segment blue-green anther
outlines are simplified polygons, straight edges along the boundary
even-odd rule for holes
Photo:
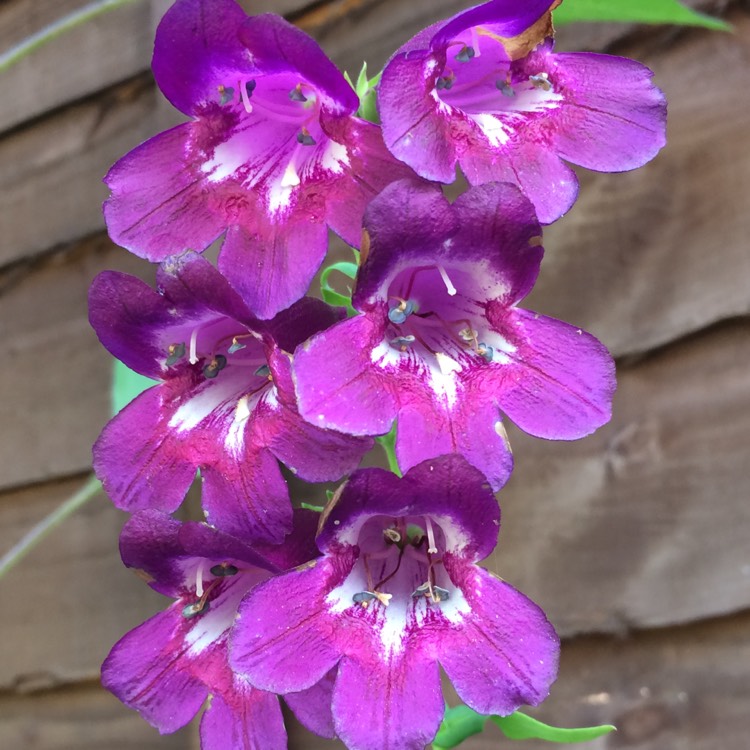
[[[166,361],[166,366],[170,367],[174,365],[185,356],[186,350],[186,346],[184,342],[175,344],[171,344],[168,348],[169,355]]]

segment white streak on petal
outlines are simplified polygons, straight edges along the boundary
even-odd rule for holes
[[[503,122],[494,115],[485,113],[473,114],[468,115],[477,125],[481,130],[493,147],[498,147],[507,143],[510,139],[510,135]]]
[[[458,380],[455,374],[461,370],[461,365],[442,351],[435,354],[439,369],[434,367],[430,367],[427,372],[429,382],[429,386],[437,395],[445,397],[448,407],[452,408],[458,402]]]
[[[320,162],[321,167],[327,171],[335,174],[339,174],[343,172],[345,166],[349,165],[350,161],[348,151],[345,145],[336,142],[331,140],[325,149]]]

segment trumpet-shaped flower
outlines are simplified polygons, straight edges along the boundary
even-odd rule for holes
[[[503,180],[516,183],[533,202],[541,223],[551,223],[568,210],[577,198],[578,182],[567,162],[602,172],[619,172],[640,167],[656,155],[665,142],[666,103],[662,92],[652,84],[652,72],[642,64],[619,57],[589,53],[554,53],[552,39],[551,10],[560,0],[493,0],[422,31],[399,50],[385,67],[379,89],[379,106],[385,141],[391,152],[425,178],[451,183],[458,163],[471,185]]]
[[[135,709],[162,733],[171,733],[188,723],[209,699],[200,727],[202,750],[287,750],[286,734],[278,699],[274,694],[253,688],[246,680],[233,672],[228,663],[228,640],[240,600],[257,584],[318,554],[312,543],[317,516],[306,511],[298,511],[293,532],[281,548],[255,548],[206,525],[192,522],[180,523],[157,511],[140,511],[126,524],[121,537],[121,553],[126,566],[139,570],[155,590],[175,600],[171,606],[124,636],[113,648],[102,668],[102,683],[128,706]],[[325,736],[332,736],[330,677],[326,677],[301,694],[287,696],[287,702],[310,729]]]
[[[230,643],[230,660],[235,670],[258,688],[284,694],[310,688],[337,666],[332,706],[335,733],[353,750],[423,750],[437,732],[444,710],[438,666],[442,666],[461,699],[480,713],[508,715],[524,704],[536,705],[544,699],[556,675],[559,646],[557,636],[541,610],[517,590],[475,565],[492,551],[496,543],[500,517],[499,507],[483,476],[458,456],[447,456],[418,465],[401,478],[380,469],[366,469],[354,473],[324,513],[317,541],[324,556],[306,568],[290,572],[261,584],[243,601]]]
[[[277,15],[265,14],[248,18],[234,0],[177,0],[162,20],[156,35],[153,69],[158,84],[170,102],[193,119],[151,139],[121,159],[105,177],[112,194],[104,208],[110,235],[116,242],[148,260],[159,261],[190,248],[201,251],[226,232],[218,264],[258,317],[269,318],[304,295],[326,252],[328,226],[353,245],[359,244],[362,215],[366,204],[383,186],[411,171],[388,153],[378,127],[354,116],[360,101],[350,85],[312,39]]]
[[[105,347],[133,370],[161,382],[138,396],[107,425],[94,447],[94,468],[116,506],[128,511],[153,507],[170,513],[180,505],[199,468],[203,484],[203,504],[209,522],[231,533],[280,542],[288,531],[292,513],[286,484],[279,470],[277,458],[307,481],[334,481],[354,469],[373,441],[344,435],[310,425],[297,414],[288,352],[314,333],[341,319],[342,312],[307,297],[269,321],[254,319],[236,292],[208,261],[193,253],[175,258],[158,269],[159,293],[137,278],[117,272],[104,272],[95,279],[90,292],[90,321]]]
[[[361,313],[318,334],[296,350],[293,367],[301,415],[316,425],[357,435],[383,434],[398,420],[396,451],[402,470],[437,455],[458,452],[487,476],[496,490],[508,479],[513,464],[501,415],[505,414],[529,434],[542,438],[570,440],[587,435],[609,420],[615,383],[613,360],[603,345],[579,328],[517,307],[531,289],[537,277],[543,253],[540,231],[531,203],[511,184],[490,184],[471,188],[451,205],[437,187],[403,181],[390,186],[370,204],[365,221],[370,246],[363,254],[351,303]]]

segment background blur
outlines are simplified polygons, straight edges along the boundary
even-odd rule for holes
[[[669,145],[653,163],[622,176],[582,174],[582,196],[570,214],[547,232],[541,281],[526,306],[581,326],[598,336],[618,357],[619,387],[612,424],[580,443],[554,444],[511,434],[517,460],[515,475],[500,497],[505,521],[490,567],[542,605],[564,638],[561,674],[549,700],[535,715],[558,725],[617,724],[620,732],[588,744],[589,750],[747,750],[750,733],[750,217],[750,5],[746,2],[691,3],[731,20],[736,33],[613,25],[568,26],[559,33],[560,48],[601,50],[637,58],[651,67],[670,101]],[[117,157],[179,119],[157,92],[148,69],[153,31],[168,2],[144,0],[103,16],[42,48],[0,78],[0,338],[6,354],[0,374],[0,554],[83,483],[90,467],[90,446],[109,415],[110,360],[87,325],[86,290],[95,272],[108,267],[150,276],[149,266],[108,242],[99,208],[107,193],[100,179]],[[115,640],[167,603],[120,565],[116,539],[124,517],[99,496],[0,582],[0,747],[17,750],[186,750],[199,747],[192,727],[164,739],[98,686],[99,665]],[[395,48],[423,26],[471,5],[465,0],[259,0],[243,3],[248,10],[282,12],[316,37],[337,63],[356,75],[363,57],[375,72]],[[4,0],[0,5],[0,51],[86,2],[79,0]],[[494,728],[463,745],[468,750],[511,747]],[[292,728],[291,749],[339,747]]]

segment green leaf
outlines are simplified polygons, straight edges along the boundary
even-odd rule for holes
[[[374,123],[379,123],[379,116],[377,110],[377,93],[376,88],[380,81],[383,72],[379,73],[374,77],[369,79],[367,71],[368,65],[365,61],[362,66],[355,85],[347,73],[344,74],[346,79],[354,89],[360,100],[360,106],[357,114],[364,119]]]
[[[470,737],[483,732],[487,717],[475,712],[467,706],[460,705],[446,708],[445,716],[433,744],[433,750],[450,750],[458,746]]]
[[[395,444],[397,432],[397,424],[395,421],[390,431],[385,435],[376,438],[376,442],[382,447],[386,455],[390,471],[401,477],[402,475],[395,452]],[[453,709],[446,709],[449,711]]]
[[[111,403],[112,413],[116,414],[138,395],[148,388],[156,384],[156,381],[141,375],[131,370],[120,361],[114,360],[113,374],[111,394]]]
[[[616,730],[613,725],[605,725],[583,728],[560,728],[549,726],[518,711],[506,717],[492,716],[488,718],[499,726],[508,739],[516,740],[529,739],[540,739],[555,743],[566,744],[584,742],[592,740]]]
[[[346,307],[350,317],[356,314],[351,304],[351,296],[342,294],[338,292],[330,285],[329,280],[331,273],[335,271],[344,275],[353,280],[356,276],[358,268],[357,264],[351,262],[341,261],[330,265],[323,270],[320,280],[322,297],[325,302],[332,305]]]
[[[677,0],[566,0],[554,13],[554,21],[558,25],[576,22],[591,22],[606,21],[657,24],[671,24],[704,27],[717,30],[731,31],[731,25],[721,20],[696,11],[684,5]]]
[[[324,507],[316,505],[305,503],[307,502],[301,502],[299,506],[303,509],[309,510],[314,512],[321,513],[324,511]]]

